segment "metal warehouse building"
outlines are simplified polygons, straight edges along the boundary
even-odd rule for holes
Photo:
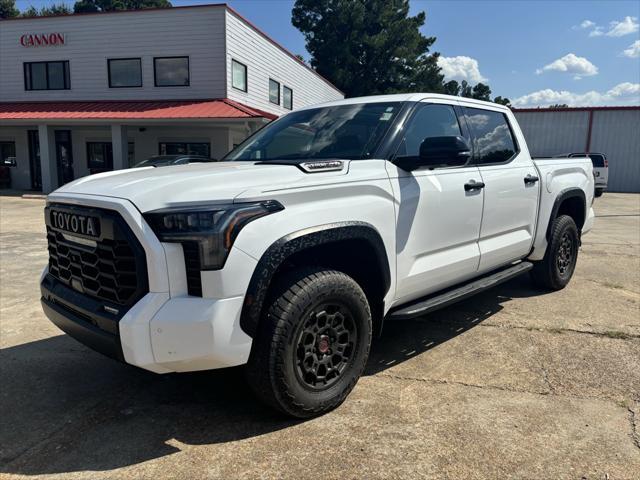
[[[595,152],[604,153],[609,161],[609,177],[608,190],[618,192],[640,192],[640,106],[628,107],[597,107],[546,109],[513,109],[526,138],[532,156],[550,156],[576,152]]]

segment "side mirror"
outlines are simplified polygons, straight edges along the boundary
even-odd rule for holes
[[[17,165],[16,157],[14,156],[10,156],[12,157],[5,157],[1,165],[3,166],[12,167],[16,167]]]
[[[427,166],[433,168],[437,167],[458,166],[465,165],[471,155],[471,147],[466,139],[460,136],[442,136],[440,137],[430,137],[425,139],[420,146],[419,153],[420,161],[423,166]]]

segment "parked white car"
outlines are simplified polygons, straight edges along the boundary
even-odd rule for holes
[[[159,373],[212,369],[245,364],[250,385],[265,402],[292,416],[305,417],[321,414],[341,404],[365,369],[372,337],[386,322],[418,317],[528,271],[539,286],[553,290],[564,288],[574,273],[582,234],[592,229],[594,180],[590,158],[532,160],[515,117],[507,107],[475,100],[432,94],[405,94],[348,99],[294,111],[264,127],[219,162],[109,172],[80,179],[50,194],[45,212],[50,258],[41,280],[44,313],[62,330],[96,350],[136,366]]]

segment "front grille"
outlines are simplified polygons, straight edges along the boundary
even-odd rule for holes
[[[49,273],[67,286],[78,292],[103,301],[107,304],[115,304],[121,306],[131,306],[141,298],[148,290],[145,253],[142,247],[126,223],[117,212],[100,209],[86,209],[53,204],[46,208],[66,211],[80,215],[92,215],[98,217],[102,225],[102,234],[99,239],[89,240],[77,237],[70,233],[54,228],[46,212],[47,222],[47,233],[49,256]]]

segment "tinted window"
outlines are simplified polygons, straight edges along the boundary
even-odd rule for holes
[[[199,155],[209,157],[210,147],[210,143],[200,142],[159,142],[159,155]]]
[[[603,156],[604,155],[593,154],[589,155],[592,161],[593,167],[597,168],[601,168],[605,166],[605,160]]]
[[[286,115],[266,126],[225,157],[226,160],[272,160],[295,159],[356,159],[371,158],[382,138],[393,121],[400,107],[399,102],[391,103],[361,103],[300,110]]]
[[[189,86],[189,62],[188,57],[168,57],[164,58],[154,58],[155,81],[155,85],[159,87],[166,86]]]
[[[398,156],[405,156],[418,157],[420,145],[427,138],[445,136],[462,136],[458,121],[453,107],[446,105],[439,105],[433,104],[420,107],[407,126],[403,139],[396,154]]]
[[[473,137],[474,151],[475,157],[478,163],[498,163],[507,161],[514,156],[517,150],[510,128],[505,115],[500,112],[470,108],[465,108],[465,117]]]
[[[109,83],[109,87],[113,88],[124,87],[142,87],[142,81],[141,62],[140,58],[133,58],[131,59],[112,59],[108,60]]]
[[[292,96],[293,98],[293,93],[291,88],[284,86],[283,89],[283,104],[284,108],[291,110],[292,110],[293,101]]]
[[[232,60],[232,87],[247,92],[247,66],[235,60]]]
[[[56,61],[54,62],[36,62],[24,64],[24,70],[25,90],[58,90],[70,88],[69,75],[69,61]]]
[[[104,171],[113,169],[113,157],[112,142],[87,142],[87,160],[88,168],[92,170],[100,170]]]
[[[269,79],[269,101],[272,103],[280,105],[280,86],[279,82],[275,81],[276,80]]]

